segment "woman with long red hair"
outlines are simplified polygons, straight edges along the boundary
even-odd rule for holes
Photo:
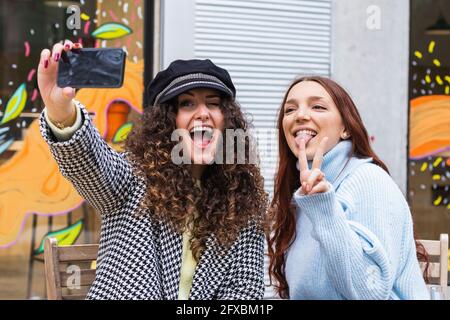
[[[328,78],[314,76],[301,78],[293,82],[285,94],[278,118],[279,140],[279,162],[275,182],[274,197],[270,209],[271,231],[268,236],[271,279],[275,278],[277,290],[281,298],[300,299],[428,299],[429,295],[417,259],[426,254],[421,246],[415,244],[411,213],[402,193],[389,175],[387,167],[372,150],[367,132],[353,101],[343,88]]]

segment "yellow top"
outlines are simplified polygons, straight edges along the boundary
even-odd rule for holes
[[[180,300],[188,300],[190,292],[192,286],[193,278],[197,264],[192,254],[189,242],[191,235],[190,231],[186,230],[183,234],[183,242],[182,259],[182,263],[180,273],[179,293],[178,298]]]
[[[186,227],[183,233],[182,258],[182,262],[180,272],[180,278],[178,300],[188,300],[190,292],[197,263],[194,258],[191,250],[189,242],[192,236],[190,230],[192,229],[192,225]],[[200,180],[196,180],[196,184],[200,186]],[[198,215],[198,211],[194,211],[194,216]]]

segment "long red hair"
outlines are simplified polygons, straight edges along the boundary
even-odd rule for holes
[[[356,107],[348,93],[337,83],[330,79],[318,76],[308,76],[297,79],[293,82],[285,93],[278,116],[277,125],[279,135],[278,139],[279,149],[279,161],[278,168],[275,178],[274,196],[270,206],[269,219],[271,227],[267,237],[269,259],[270,257],[269,271],[270,279],[276,278],[275,287],[281,298],[289,298],[289,289],[285,275],[285,254],[296,237],[296,218],[295,209],[291,202],[293,193],[301,186],[298,177],[293,173],[297,171],[296,166],[297,158],[289,148],[283,129],[282,123],[284,115],[283,108],[290,90],[297,84],[303,81],[312,81],[321,85],[329,94],[339,111],[348,134],[352,143],[352,154],[359,158],[372,158],[374,163],[389,173],[387,166],[381,161],[371,148],[369,136]],[[425,251],[420,243],[416,242],[418,260],[429,262]]]

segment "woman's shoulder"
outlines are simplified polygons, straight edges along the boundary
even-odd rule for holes
[[[368,199],[386,200],[391,204],[397,203],[403,206],[407,205],[406,200],[402,192],[391,176],[384,169],[372,162],[365,162],[356,167],[353,171],[349,173],[341,184],[340,189],[343,191],[349,192],[353,198],[361,200],[361,198]]]
[[[382,168],[376,164],[371,161],[364,161],[358,165],[348,174],[346,178],[350,180],[360,181],[366,183],[380,183],[395,184],[395,183],[391,176]]]
[[[404,195],[395,182],[385,170],[372,162],[368,162],[360,165],[354,171],[350,173],[342,183],[336,193],[339,200],[349,208],[349,218],[358,220],[365,219],[372,219],[374,212],[381,220],[386,219],[393,221],[398,225],[405,223],[411,223],[411,215],[409,206]]]

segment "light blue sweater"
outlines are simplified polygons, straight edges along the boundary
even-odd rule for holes
[[[360,159],[353,157],[347,162],[351,147],[351,141],[342,141],[326,154],[321,168],[333,188],[326,193],[311,195],[298,195],[298,189],[293,196],[297,210],[296,238],[286,254],[286,275],[291,299],[430,299],[416,256],[411,213],[402,193],[388,174],[369,159]]]

